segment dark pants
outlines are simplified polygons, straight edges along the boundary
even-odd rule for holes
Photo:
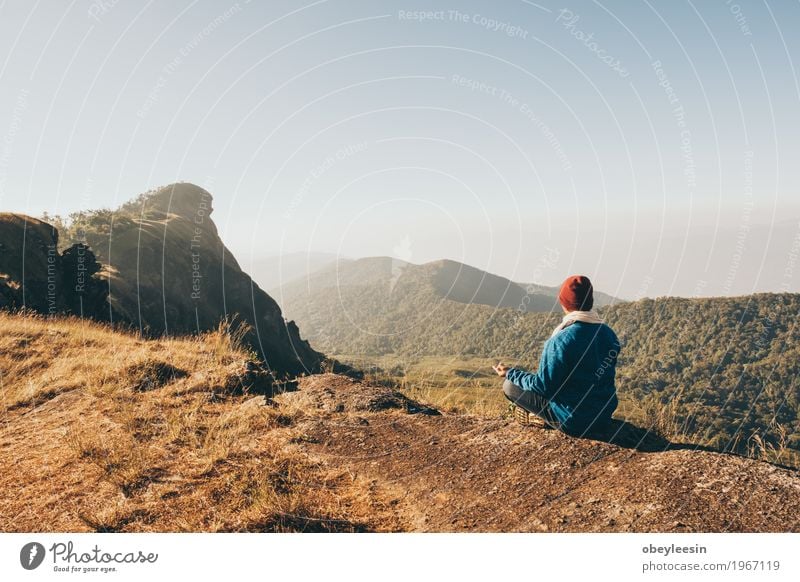
[[[559,420],[555,417],[550,409],[548,400],[538,393],[531,391],[524,391],[509,380],[505,380],[503,387],[503,391],[506,397],[513,403],[529,412],[534,414],[543,419],[546,423],[554,428],[561,428]]]

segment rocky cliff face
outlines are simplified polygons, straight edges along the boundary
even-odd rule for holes
[[[159,188],[123,206],[114,216],[108,229],[100,228],[86,235],[102,262],[108,266],[109,298],[115,318],[130,323],[150,335],[195,333],[213,329],[224,319],[246,323],[251,329],[245,338],[270,368],[278,372],[293,374],[318,370],[323,357],[302,339],[294,322],[286,322],[277,303],[243,272],[238,263],[219,237],[216,226],[212,220],[213,200],[209,192],[192,184],[181,183]]]
[[[102,267],[98,264],[92,251],[84,244],[74,244],[62,252],[59,251],[59,234],[56,228],[38,219],[18,214],[0,213],[0,309],[27,309],[48,315],[71,314],[101,319],[108,318],[107,287],[98,274]]]

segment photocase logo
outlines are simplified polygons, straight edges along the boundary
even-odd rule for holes
[[[23,568],[27,570],[33,570],[40,566],[45,557],[45,549],[43,545],[37,542],[30,542],[23,546],[20,552],[20,562]]]

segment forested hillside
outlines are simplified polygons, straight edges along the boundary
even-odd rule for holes
[[[800,330],[797,326],[797,316],[800,311],[800,294],[758,294],[744,297],[701,299],[664,298],[614,306],[604,312],[607,321],[616,330],[624,345],[620,362],[620,387],[628,397],[642,402],[673,406],[678,423],[677,429],[701,438],[713,446],[727,449],[754,446],[751,436],[767,434],[774,443],[783,439],[794,449],[800,449]]]

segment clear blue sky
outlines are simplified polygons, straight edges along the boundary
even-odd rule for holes
[[[0,1],[0,208],[37,215],[116,205],[153,186],[187,180],[208,188],[215,196],[215,219],[225,240],[244,265],[260,256],[302,250],[338,252],[348,256],[394,255],[417,262],[449,257],[519,280],[554,284],[572,272],[588,273],[600,289],[623,296],[737,294],[760,290],[800,290],[798,180],[800,145],[800,38],[800,2],[640,2],[388,2],[380,1],[254,2]]]

